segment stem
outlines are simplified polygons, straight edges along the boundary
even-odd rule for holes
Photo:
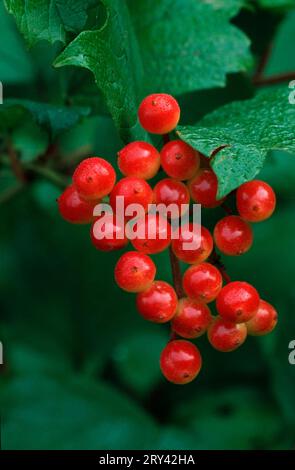
[[[11,199],[17,194],[24,188],[24,184],[20,183],[18,183],[13,186],[8,188],[1,193],[0,196],[0,205],[1,205],[7,202]]]
[[[179,298],[180,298],[184,297],[184,293],[182,285],[182,276],[179,261],[175,255],[170,245],[169,249],[170,261],[173,279],[173,282],[176,293],[178,297]]]
[[[288,73],[279,74],[268,77],[254,77],[253,80],[253,84],[257,86],[261,86],[277,84],[288,81],[295,80],[295,72],[286,72]]]
[[[262,78],[272,51],[272,45],[270,42],[266,48],[264,52],[261,57],[259,62],[255,73],[253,78],[253,82],[254,82]]]
[[[14,174],[17,179],[20,183],[26,183],[27,179],[23,168],[21,163],[18,158],[17,154],[10,139],[7,139],[6,145],[7,147],[7,153],[9,157],[11,167]]]
[[[173,282],[176,293],[178,298],[180,298],[184,297],[184,292],[182,286],[182,276],[179,261],[177,257],[175,255],[170,244],[169,251],[170,261],[173,279]],[[170,139],[169,134],[163,134],[162,139],[163,137],[163,142],[164,144],[168,143]]]
[[[169,251],[170,262],[173,280],[173,284],[176,294],[178,298],[179,299],[185,296],[182,285],[182,275],[178,258],[175,255],[172,249],[171,245],[170,244]],[[164,145],[170,141],[170,137],[169,134],[164,134],[162,137]],[[170,337],[170,341],[177,339],[177,335],[171,328]]]
[[[231,278],[230,277],[227,273],[225,269],[226,268],[223,268],[219,266],[219,269],[225,282],[226,284],[227,282],[227,284],[231,282]]]
[[[163,137],[163,143],[164,145],[168,143],[170,139],[169,133],[167,134],[163,134],[162,139]]]
[[[54,143],[51,143],[43,154],[38,157],[37,162],[39,162],[43,164],[43,165],[47,163],[48,161],[53,159],[54,158],[58,155],[58,145]]]
[[[231,279],[227,272],[224,264],[222,263],[220,255],[216,252],[215,248],[214,247],[211,255],[210,258],[211,263],[215,265],[219,270],[226,284],[231,282]]]
[[[26,168],[36,174],[50,181],[59,187],[63,189],[68,185],[67,180],[54,171],[46,167],[42,167],[32,163],[28,163],[27,165],[26,163]]]
[[[68,154],[64,154],[63,156],[63,160],[59,165],[58,163],[58,168],[59,170],[63,170],[72,169],[79,161],[92,153],[92,146],[87,144],[85,145],[80,147],[74,151]]]
[[[233,213],[232,209],[225,203],[222,203],[221,206],[228,215],[232,215]]]
[[[287,81],[295,80],[295,72],[290,72],[279,74],[274,75],[269,77],[263,77],[266,67],[272,51],[272,44],[270,43],[266,48],[266,49],[261,57],[260,61],[258,64],[257,69],[252,79],[252,83],[257,86],[261,86],[277,84]]]
[[[24,172],[28,171],[40,176],[50,181],[59,187],[63,189],[68,185],[67,179],[55,171],[47,167],[42,166],[39,164],[27,162],[22,168]],[[11,166],[11,159],[1,155],[1,162],[7,166]],[[27,174],[26,176],[26,183],[27,181]]]

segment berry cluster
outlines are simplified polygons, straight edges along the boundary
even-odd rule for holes
[[[175,129],[180,117],[179,105],[172,96],[164,94],[154,94],[145,98],[140,105],[138,114],[140,123],[147,132],[164,135],[164,145],[160,152],[150,143],[137,141],[128,144],[118,153],[118,166],[124,177],[116,183],[116,174],[111,164],[100,157],[88,158],[80,163],[73,174],[73,182],[58,199],[59,210],[63,218],[72,223],[92,223],[91,239],[97,250],[108,251],[124,248],[130,240],[134,250],[126,252],[119,258],[115,268],[115,280],[119,287],[128,292],[136,293],[136,304],[138,312],[144,319],[157,323],[171,322],[172,337],[162,352],[160,360],[161,369],[165,377],[173,383],[182,384],[192,381],[201,370],[202,360],[199,350],[190,340],[207,333],[209,341],[214,348],[223,352],[233,351],[243,343],[248,335],[263,335],[272,331],[277,321],[277,311],[268,303],[261,299],[256,289],[246,282],[237,281],[231,282],[215,250],[227,255],[236,256],[249,251],[253,241],[253,234],[250,222],[258,222],[269,218],[275,209],[276,200],[274,192],[266,182],[255,180],[242,184],[236,192],[236,203],[238,215],[228,215],[217,222],[212,236],[208,229],[191,222],[184,226],[177,237],[172,237],[172,216],[164,225],[160,214],[149,214],[149,205],[153,203],[167,206],[173,203],[180,209],[191,200],[205,208],[214,208],[224,204],[224,199],[217,199],[218,185],[217,178],[210,165],[211,161],[180,140],[169,140],[168,134]],[[168,248],[174,264],[181,261],[190,265],[179,282],[172,286],[163,280],[156,280],[156,265],[150,256]],[[142,229],[140,237],[131,237],[127,229],[133,213],[124,212],[123,223],[116,210],[119,195],[124,203],[124,208],[139,203],[144,212],[143,216],[133,220],[133,228]],[[105,213],[96,215],[94,208],[101,200],[108,201],[115,215]],[[160,165],[167,175],[153,187],[146,181],[152,179],[159,171]],[[196,238],[198,242],[196,249],[187,249],[186,244]],[[208,303],[216,302],[217,315],[212,315]],[[95,234],[100,223],[100,238]]]

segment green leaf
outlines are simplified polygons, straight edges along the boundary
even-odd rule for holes
[[[59,41],[65,44],[66,40],[66,34],[68,31],[77,33],[85,26],[88,16],[87,12],[89,8],[96,4],[95,0],[3,0],[7,9],[15,18],[18,27],[24,36],[29,45],[32,46],[42,40],[46,40],[52,43]]]
[[[2,445],[4,449],[35,449],[65,450],[72,449],[143,449],[148,447],[148,443],[152,441],[157,431],[153,421],[133,402],[105,384],[98,384],[81,376],[74,377],[67,373],[60,377],[43,376],[42,372],[38,375],[26,375],[18,376],[8,382],[6,386],[1,385],[0,397],[2,413]],[[29,432],[19,432],[19,429],[28,429]]]
[[[230,23],[231,18],[236,15],[244,4],[244,0],[214,0],[208,1],[184,0],[140,0],[129,0],[130,11],[141,48],[148,90],[163,91],[174,94],[179,94],[195,90],[224,86],[226,81],[226,74],[229,73],[247,70],[252,62],[249,50],[249,40],[239,29]]]
[[[161,376],[159,365],[159,358],[161,351],[167,340],[167,334],[164,332],[160,333],[155,331],[146,333],[138,334],[123,340],[120,343],[114,350],[113,359],[116,370],[121,380],[130,387],[142,395],[148,394],[157,383]],[[152,342],[153,348],[149,347]]]
[[[101,90],[111,114],[123,140],[127,141],[132,138],[139,139],[144,137],[146,133],[137,125],[137,107],[139,103],[138,96],[139,85],[142,79],[142,71],[141,60],[125,3],[119,0],[101,0],[107,11],[107,19],[102,28],[96,31],[84,31],[73,41],[69,45],[56,60],[54,66],[59,67],[69,65],[87,68],[94,74],[97,85]]]
[[[266,77],[273,75],[289,72],[295,69],[295,56],[294,52],[295,34],[295,9],[286,16],[279,26],[273,43],[271,55],[266,66],[265,73],[264,71]],[[293,4],[295,8],[295,0]]]
[[[38,124],[32,120],[26,120],[22,125],[16,128],[12,133],[11,137],[15,148],[19,153],[23,162],[28,162],[33,161],[37,157],[44,153],[48,146],[48,136],[46,132],[38,126]]]
[[[250,100],[231,103],[215,111],[204,118],[195,126],[180,126],[178,130],[179,137],[208,157],[217,152],[212,161],[212,166],[218,178],[219,184],[218,197],[223,197],[246,181],[253,179],[262,168],[268,151],[275,149],[290,152],[295,152],[295,142],[294,138],[295,128],[295,107],[289,103],[289,89],[285,87],[269,91],[258,93],[256,97]]]
[[[294,0],[258,0],[259,6],[266,9],[285,9],[294,8],[295,5]]]
[[[175,414],[178,422],[183,425],[188,425],[195,438],[197,449],[224,450],[262,449],[272,447],[277,441],[283,428],[278,411],[271,399],[264,393],[257,392],[255,388],[244,388],[236,386],[228,389],[219,389],[218,393],[204,394],[199,392],[195,398],[179,404],[175,409]]]
[[[288,201],[292,196],[293,198],[295,183],[295,159],[291,155],[284,152],[280,152],[276,151],[271,153],[259,176],[263,180],[267,181],[273,188],[280,198]]]
[[[158,442],[154,447],[154,449],[165,450],[183,450],[187,449],[189,450],[196,449],[196,440],[195,436],[187,426],[183,427],[171,426],[162,427]]]
[[[0,108],[0,115],[2,114],[1,128],[12,128],[23,122],[27,112],[31,115],[38,125],[45,128],[49,132],[53,139],[63,132],[77,124],[82,117],[88,115],[90,111],[88,108],[69,107],[61,106],[21,99],[7,99]]]
[[[16,29],[12,18],[7,13],[2,2],[0,3],[0,28],[1,32],[0,53],[0,80],[6,85],[10,84],[26,83],[34,77],[32,64],[28,54]],[[4,89],[4,97],[5,95],[5,87]]]

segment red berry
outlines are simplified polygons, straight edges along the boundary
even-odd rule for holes
[[[153,192],[151,187],[146,181],[141,178],[133,177],[125,177],[120,180],[115,186],[112,191],[110,195],[110,204],[114,211],[116,210],[117,198],[119,196],[123,197],[124,205],[124,211],[130,204],[138,204],[142,207],[145,212],[147,212],[149,204],[152,204],[153,200]]]
[[[76,224],[80,224],[89,223],[94,220],[93,211],[98,201],[94,201],[92,202],[83,200],[80,196],[75,187],[72,185],[67,187],[57,200],[59,211],[62,217],[68,222]]]
[[[148,254],[153,254],[158,253],[166,249],[170,245],[171,239],[171,226],[167,220],[157,214],[147,214],[144,218],[140,219],[133,224],[132,223],[127,225],[127,234],[130,239],[132,244],[136,250]]]
[[[180,116],[180,109],[176,100],[170,95],[161,93],[163,94],[152,94],[143,99],[139,107],[138,116],[142,127],[148,132],[155,134],[166,134],[173,130],[177,126]]]
[[[214,208],[221,205],[225,198],[217,200],[218,181],[216,175],[212,170],[208,169],[200,169],[196,175],[189,181],[188,185],[190,192],[192,200],[197,203],[202,205],[205,208]]]
[[[183,277],[183,287],[187,295],[192,298],[200,302],[208,303],[213,301],[219,293],[222,287],[222,277],[220,272],[216,267],[209,263],[202,263],[198,265],[194,265],[187,269]]]
[[[191,264],[204,262],[208,258],[212,251],[213,247],[213,240],[211,235],[209,231],[204,227],[197,224],[190,223],[185,226],[181,226],[179,229],[180,233],[178,238],[172,240],[172,248],[175,255],[182,261]]]
[[[275,210],[276,202],[276,196],[271,186],[264,182],[259,180],[252,180],[254,181],[247,182],[241,185],[238,189],[236,195],[237,209],[242,218],[250,222],[260,222],[270,217]]]
[[[198,169],[200,164],[200,160],[198,152],[184,142],[180,140],[175,140],[169,142],[165,144],[160,153],[161,157],[161,163],[162,167],[167,174],[169,176],[178,180],[187,180],[191,178],[195,174]]]
[[[197,347],[191,342],[184,340],[173,340],[166,345],[161,354],[160,361],[160,367],[163,374],[167,380],[175,384],[185,384],[190,382],[199,374],[202,364],[202,357]]]
[[[243,344],[246,339],[247,335],[247,328],[245,323],[241,323],[237,324],[231,322],[220,317],[216,317],[215,319],[209,327],[208,332],[208,337],[209,341],[214,348],[222,352],[228,352],[232,351],[236,349]]]
[[[223,319],[236,323],[241,323],[249,321],[257,312],[259,306],[260,298],[256,288],[245,282],[236,281],[230,283],[223,287],[216,300],[216,307],[218,312]]]
[[[160,154],[154,146],[146,142],[136,141],[125,146],[118,154],[118,166],[123,175],[136,177],[146,179],[151,179],[156,175],[160,167]]]
[[[263,300],[260,300],[259,308],[256,314],[246,324],[249,335],[258,336],[266,335],[272,331],[275,327],[277,323],[277,312],[272,305],[267,302]]]
[[[148,289],[137,294],[136,303],[138,311],[144,319],[157,323],[164,323],[169,321],[175,314],[177,306],[177,296],[172,286],[163,281],[154,281]]]
[[[73,175],[73,181],[76,188],[82,198],[89,200],[96,200],[109,194],[113,188],[116,180],[115,170],[110,163],[103,159],[98,157],[92,157],[84,160],[78,165]]]
[[[126,246],[128,242],[125,232],[125,228],[124,224],[120,223],[113,214],[105,214],[95,221],[91,228],[90,236],[93,244],[99,251],[111,251],[120,249]]]
[[[184,204],[188,205],[190,201],[190,197],[189,192],[185,184],[179,181],[168,178],[165,178],[157,183],[154,189],[154,200],[155,204],[163,204],[167,207],[171,204],[175,204],[175,212],[174,209],[170,215],[171,218],[177,218],[181,216],[186,210],[180,205]]]
[[[196,338],[200,336],[206,332],[212,320],[211,312],[208,306],[195,300],[188,298],[183,298],[179,300],[176,314],[173,318],[171,322],[172,328],[174,332],[181,336],[185,338]]]
[[[216,245],[221,252],[227,255],[235,256],[240,255],[246,252],[251,248],[253,241],[253,232],[251,226],[245,221],[238,216],[233,215],[222,218],[216,225],[214,231],[214,240]]]
[[[120,288],[128,292],[140,292],[148,288],[154,280],[156,273],[156,266],[150,257],[142,253],[131,251],[123,254],[118,261],[115,267],[115,280]]]

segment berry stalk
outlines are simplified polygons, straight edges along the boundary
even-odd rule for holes
[[[171,246],[170,245],[169,250],[170,261],[171,267],[174,287],[178,298],[180,298],[184,297],[184,294],[182,284],[182,276],[179,261],[177,257],[175,255],[173,251]]]
[[[16,151],[10,139],[7,139],[7,153],[9,157],[11,168],[16,178],[19,182],[23,184],[27,182],[27,178],[25,172],[19,159]]]
[[[173,283],[177,296],[179,299],[183,297],[184,297],[184,293],[182,285],[182,276],[179,261],[172,249],[171,245],[170,244],[169,251],[170,262],[173,280]],[[169,134],[167,133],[162,135],[163,143],[164,145],[168,143],[170,140]],[[172,333],[172,337],[174,337],[174,334]]]
[[[219,270],[223,278],[226,283],[230,283],[231,281],[231,279],[226,270],[224,265],[221,260],[221,258],[217,253],[214,247],[212,253],[210,256],[210,260],[212,264],[216,266]]]

